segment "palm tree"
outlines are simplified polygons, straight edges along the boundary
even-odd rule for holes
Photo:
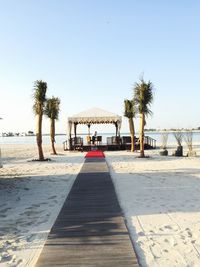
[[[144,127],[146,123],[146,116],[151,115],[153,111],[149,110],[153,100],[153,84],[149,81],[146,83],[142,78],[139,83],[135,83],[134,90],[134,99],[137,106],[138,104],[138,109],[140,116],[140,138],[139,136],[140,144],[140,157],[145,157],[144,152]]]
[[[55,142],[55,120],[57,120],[59,115],[60,107],[60,99],[58,98],[53,97],[49,99],[47,99],[47,101],[45,111],[46,116],[51,119],[50,120],[51,124],[50,125],[50,135],[52,148],[53,154],[57,154],[55,148],[54,144]]]
[[[130,101],[132,100],[125,99],[124,102],[124,116],[128,118],[129,123],[129,127],[131,136],[131,152],[134,152],[134,147],[135,139],[134,141],[135,131],[133,118],[135,118],[136,112],[134,101]]]
[[[39,155],[39,160],[43,161],[44,159],[43,151],[42,146],[42,119],[45,105],[46,99],[47,83],[41,80],[37,80],[34,84],[34,92],[33,97],[34,101],[33,110],[35,114],[37,117],[36,137]]]

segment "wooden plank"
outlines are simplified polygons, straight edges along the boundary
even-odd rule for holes
[[[81,171],[78,175],[70,192],[53,226],[37,263],[36,267],[58,266],[73,267],[120,267],[124,266],[129,267],[139,266],[137,260],[124,220],[108,169],[105,159],[99,159],[86,159]]]

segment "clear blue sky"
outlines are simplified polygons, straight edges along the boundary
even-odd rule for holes
[[[153,81],[155,89],[155,99],[152,107],[153,117],[148,119],[147,128],[190,127],[200,126],[200,114],[199,110],[200,92],[199,76],[200,72],[200,2],[196,0],[170,0],[166,1],[156,0],[126,0],[122,1],[116,0],[26,0],[0,0],[0,117],[4,118],[0,123],[0,131],[22,131],[35,130],[35,122],[32,110],[32,101],[31,97],[34,80],[41,79],[48,83],[48,96],[58,96],[61,100],[61,110],[60,119],[57,124],[57,132],[65,132],[67,117],[91,107],[99,107],[123,116],[123,102],[125,98],[131,98],[133,94],[133,86],[143,72],[144,79]],[[45,118],[44,127],[44,132],[48,132],[49,123]],[[125,118],[122,130],[128,130]],[[107,127],[107,131],[114,130],[113,127]]]

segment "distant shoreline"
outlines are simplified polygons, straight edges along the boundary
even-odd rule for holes
[[[153,131],[145,131],[146,136],[148,134],[153,134],[170,133],[168,134],[178,131],[178,130],[157,130]],[[0,136],[0,138],[15,137],[24,138],[25,137],[34,137],[37,135],[33,134],[35,135],[16,135],[4,136]],[[101,133],[101,132],[98,134],[105,135],[115,135],[115,133],[113,132],[106,133],[106,132]],[[67,136],[67,134],[63,133],[57,133],[59,134],[55,134],[55,136]],[[128,132],[123,132],[120,134],[121,136],[126,135],[130,135],[130,133]],[[200,133],[200,130],[192,130],[193,133]],[[88,135],[88,133],[79,133],[76,135]],[[188,131],[189,130],[182,130],[180,131],[184,133]],[[41,136],[50,136],[50,134],[44,134]],[[134,133],[137,135],[139,135],[139,132]],[[72,132],[72,136],[74,135]]]

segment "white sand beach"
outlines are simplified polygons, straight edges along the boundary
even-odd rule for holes
[[[48,162],[32,162],[31,160],[37,157],[36,145],[6,145],[1,146],[4,166],[0,171],[0,267],[8,266],[12,267],[17,266],[34,266],[42,249],[48,234],[77,175],[82,165],[84,159],[82,153],[64,153],[61,145],[58,149],[59,155],[55,156],[50,155],[50,151],[48,146],[44,146],[45,156],[52,159]]]
[[[106,154],[112,176],[117,192],[119,200],[127,221],[127,225],[139,259],[141,266],[159,267],[184,266],[200,266],[200,158],[174,157],[170,156],[164,157],[159,156],[158,150],[146,151],[146,154],[151,157],[146,159],[137,158],[137,152],[133,155],[129,152],[107,152]]]
[[[173,266],[200,266],[200,157],[191,158],[165,157],[159,156],[159,150],[150,150],[145,153],[151,157],[143,159],[138,158],[139,152],[131,153],[126,151],[106,152],[106,157],[121,206],[125,214],[126,220],[141,266],[158,266],[162,267]],[[45,156],[53,159],[48,162],[33,162],[29,160],[37,157],[36,145],[1,145],[4,167],[0,171],[0,267],[26,266],[33,267],[38,258],[48,234],[76,177],[83,163],[85,153],[77,152],[64,152],[61,145],[58,149],[59,156],[51,156],[49,146],[44,146]],[[172,149],[168,152],[171,156]]]

